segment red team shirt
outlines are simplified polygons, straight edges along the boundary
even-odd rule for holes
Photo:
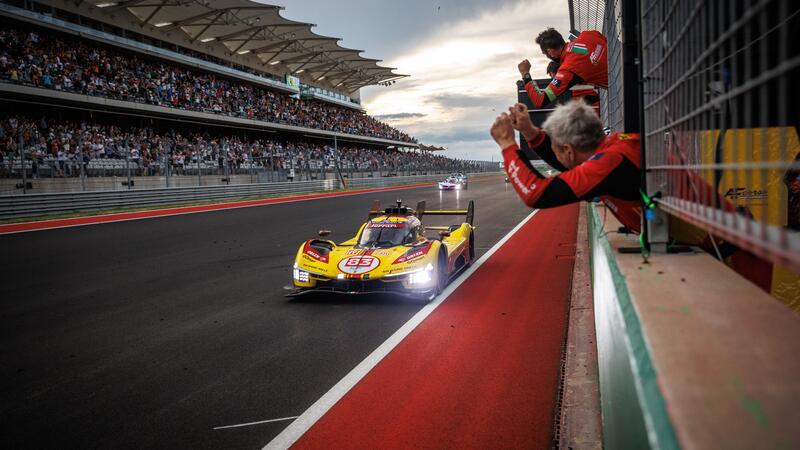
[[[580,84],[588,84],[607,89],[608,84],[607,42],[605,37],[598,31],[584,31],[573,41],[567,43],[561,53],[559,69],[555,76],[543,91],[533,81],[526,83],[525,88],[535,108],[540,108],[544,105],[553,101],[571,87]]]
[[[529,161],[516,144],[503,149],[503,156],[509,180],[523,201],[532,208],[549,208],[574,203],[578,201],[599,199],[604,202],[623,225],[638,233],[640,229],[641,200],[639,191],[640,185],[640,158],[639,135],[635,133],[617,133],[607,136],[588,160],[570,170],[559,162],[552,151],[549,137],[543,132],[533,141],[527,143],[546,163],[563,172],[553,177],[545,177],[530,165]]]

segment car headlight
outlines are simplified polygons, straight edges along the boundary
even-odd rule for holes
[[[431,282],[432,278],[433,264],[429,264],[422,270],[417,271],[409,274],[408,283],[414,285],[423,285]]]
[[[293,268],[293,277],[295,280],[300,282],[304,282],[304,283],[309,281],[309,272],[299,269],[295,268],[294,270]]]

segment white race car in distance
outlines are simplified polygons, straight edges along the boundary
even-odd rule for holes
[[[468,184],[466,176],[460,173],[456,173],[449,176],[446,180],[438,183],[440,190],[465,190],[468,188]]]

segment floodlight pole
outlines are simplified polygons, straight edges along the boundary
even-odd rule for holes
[[[255,163],[253,157],[252,149],[252,145],[248,145],[248,158],[250,177],[250,184],[254,184],[254,165]]]
[[[343,188],[346,189],[347,187],[346,183],[341,172],[339,168],[338,161],[338,141],[336,135],[334,135],[334,163],[335,169]]]
[[[127,189],[130,190],[131,188],[131,184],[130,161],[130,149],[127,137],[125,141],[126,157],[126,165],[127,185]]]
[[[85,192],[85,174],[84,165],[83,142],[83,129],[81,129],[81,135],[79,139],[78,146],[78,150],[79,150],[78,154],[80,170],[80,176],[81,192]]]
[[[170,173],[170,162],[168,150],[167,150],[171,145],[174,150],[174,144],[170,143],[169,145],[165,145],[164,146],[162,142],[162,148],[163,150],[162,155],[164,163],[165,183],[165,187],[169,189]]]
[[[195,143],[194,150],[194,154],[197,167],[198,181],[198,187],[201,186],[201,182],[200,161],[200,156]]]
[[[22,178],[22,182],[23,194],[27,194],[27,182],[25,162],[25,154],[23,138],[23,132],[20,126],[19,133],[19,149],[21,161]]]

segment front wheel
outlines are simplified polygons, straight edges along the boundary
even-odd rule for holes
[[[436,285],[435,294],[438,295],[443,291],[447,284],[448,278],[446,271],[446,266],[447,262],[446,255],[442,251],[439,256],[436,271]]]

